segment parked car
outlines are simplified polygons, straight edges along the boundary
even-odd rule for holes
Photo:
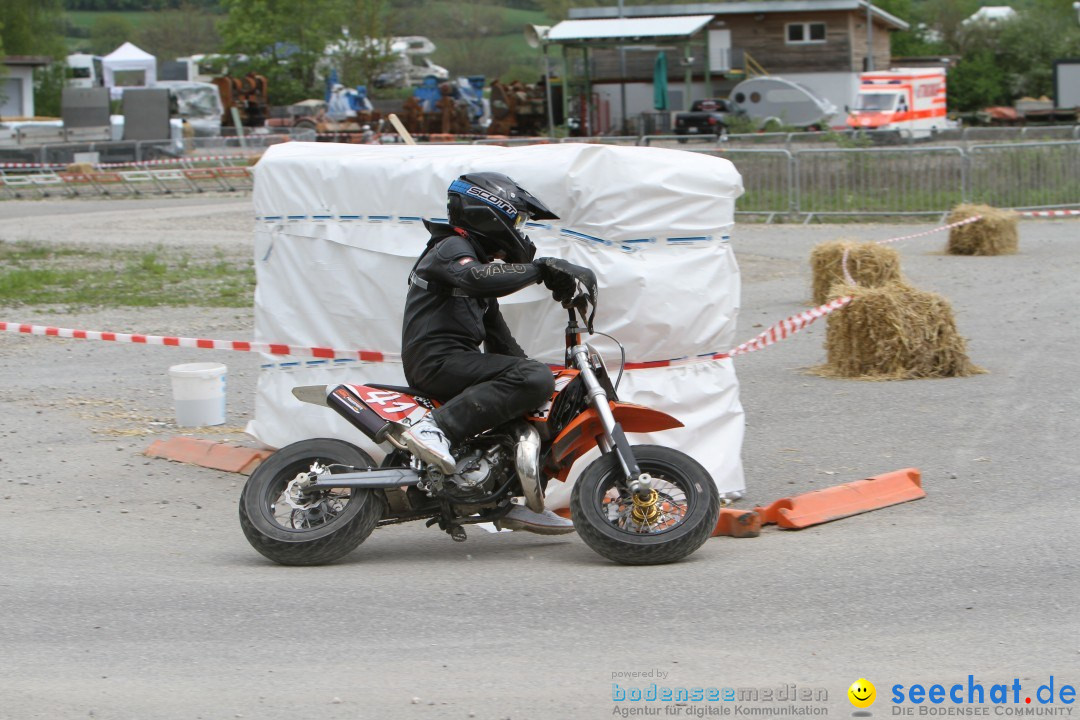
[[[690,112],[676,113],[674,133],[678,135],[718,135],[727,127],[732,118],[745,114],[736,104],[727,99],[702,99],[693,101]]]

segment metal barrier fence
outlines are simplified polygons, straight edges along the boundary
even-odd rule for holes
[[[865,213],[940,214],[963,201],[965,155],[961,149],[953,147],[931,147],[926,148],[854,149],[804,149],[793,152],[795,164],[795,211],[820,215]]]
[[[1080,204],[1080,141],[971,146],[968,151],[969,171],[968,197],[976,201],[998,207],[1053,208]]]
[[[1080,141],[942,147],[754,149],[697,150],[731,160],[742,175],[746,193],[736,202],[738,214],[766,215],[769,221],[780,215],[799,216],[808,222],[816,216],[843,215],[943,215],[962,202],[976,202],[998,207],[1024,209],[1080,207]]]
[[[998,207],[1025,209],[1080,207],[1080,140],[996,144],[846,148],[794,145],[790,148],[718,145],[705,138],[696,138],[678,148],[730,159],[742,175],[746,193],[737,202],[737,213],[810,220],[816,216],[843,215],[943,215],[961,202],[979,202]],[[252,184],[248,167],[228,167],[233,162],[248,164],[254,147],[239,147],[237,137],[210,147],[201,139],[193,139],[190,156],[139,163],[126,162],[111,168],[105,160],[91,172],[68,172],[63,163],[45,163],[46,167],[6,168],[0,157],[0,196],[95,195],[189,192],[248,189]],[[502,144],[551,142],[542,138],[490,140]],[[252,136],[267,144],[283,141],[284,136]],[[624,142],[633,138],[593,138],[589,141]],[[652,136],[645,140],[679,139],[675,136]],[[580,138],[558,140],[562,142],[581,142]],[[224,155],[200,154],[218,151]]]
[[[830,145],[840,148],[859,148],[905,146],[938,146],[954,143],[963,145],[1002,142],[1016,143],[1028,141],[1080,140],[1080,125],[1059,126],[989,127],[970,127],[927,131],[893,130],[878,131],[870,130],[836,130],[812,132],[766,132],[713,135],[647,135],[639,138],[638,144],[647,145],[672,142],[711,143],[719,147],[752,146],[778,146],[790,149],[799,145]]]
[[[742,175],[745,193],[737,202],[738,212],[766,215],[766,220],[770,222],[778,215],[787,215],[797,211],[798,206],[796,172],[798,166],[791,152],[784,149],[729,149],[721,153],[706,151],[698,151],[713,155],[720,155],[733,162]]]
[[[250,168],[245,166],[191,167],[161,168],[153,165],[136,169],[130,166],[124,169],[101,169],[84,172],[41,168],[37,169],[17,170],[0,168],[0,197],[18,198],[57,195],[72,197],[91,195],[98,196],[128,196],[149,194],[196,193],[212,190],[221,191],[252,190],[253,182]]]
[[[194,137],[171,140],[147,141],[108,141],[86,140],[75,142],[56,142],[33,146],[0,146],[0,163],[12,163],[67,164],[72,163],[76,153],[98,153],[100,163],[140,162],[175,158],[180,159],[202,155],[220,156],[225,155],[248,156],[262,153],[269,146],[294,139],[291,135],[272,134],[261,134],[241,137]]]
[[[596,136],[594,137],[566,137],[562,138],[532,137],[482,138],[472,140],[470,144],[481,145],[514,146],[545,144],[582,143],[591,144],[640,145],[642,138],[638,136]]]

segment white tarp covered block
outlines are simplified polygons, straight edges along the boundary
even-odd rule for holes
[[[288,143],[271,147],[255,168],[256,259],[255,340],[400,354],[400,332],[409,271],[429,237],[420,219],[445,220],[446,187],[463,172],[495,171],[509,175],[552,208],[561,220],[532,224],[529,233],[541,255],[559,256],[595,270],[600,288],[596,328],[617,337],[626,346],[628,362],[658,361],[727,350],[733,345],[740,290],[738,267],[727,237],[733,225],[735,199],[742,193],[741,177],[729,161],[699,154],[655,148],[568,144],[506,148],[486,146],[388,146]],[[731,359],[688,365],[628,370],[620,387],[620,399],[665,410],[683,421],[687,427],[632,439],[667,445],[689,452],[711,472],[721,492],[736,495],[745,489],[740,459],[744,420]],[[297,402],[289,392],[295,385],[367,382],[405,384],[401,364],[267,357],[258,384],[255,416],[247,431],[274,448],[309,437],[338,437],[363,446],[379,458],[382,452],[331,410]],[[509,325],[529,356],[554,364],[562,363],[566,313],[539,284],[499,300]],[[617,370],[619,350],[604,337],[588,340],[602,351],[614,375]],[[562,488],[548,491],[555,506],[567,495]]]

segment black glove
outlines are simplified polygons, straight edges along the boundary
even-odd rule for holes
[[[591,333],[596,310],[598,287],[596,277],[593,271],[558,258],[542,257],[533,261],[536,266],[540,268],[545,285],[552,291],[553,298],[567,308],[575,307]],[[577,292],[580,284],[582,293]]]
[[[559,258],[547,257],[534,259],[533,264],[541,270],[541,278],[545,285],[552,293],[554,299],[559,303],[563,303],[572,299],[576,288],[575,278],[580,271],[592,272]]]

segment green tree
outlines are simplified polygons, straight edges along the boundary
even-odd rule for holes
[[[5,86],[4,80],[7,74],[7,69],[6,65],[0,64],[0,104],[1,106],[7,99],[6,93],[2,90]],[[5,55],[3,43],[3,22],[0,20],[0,58],[7,56]]]
[[[986,23],[961,25],[954,36],[955,47],[963,56],[950,74],[949,83],[950,106],[963,111],[977,110],[990,105],[1011,105],[1019,97],[1051,95],[1052,91],[1053,63],[1058,58],[1080,56],[1080,32],[1070,0],[1035,0],[1026,7],[1020,9],[1016,18],[993,24]]]
[[[175,10],[165,10],[152,14],[140,28],[137,35],[138,45],[162,61],[169,61],[177,58],[201,53],[206,54],[219,52],[222,42],[217,29],[217,18],[209,12],[190,2],[186,2]]]
[[[940,36],[943,49],[947,52],[954,52],[962,51],[965,28],[963,21],[976,11],[980,5],[979,0],[928,0],[922,7],[922,21]]]
[[[558,22],[568,18],[568,10],[572,7],[576,8],[581,7],[594,7],[603,4],[600,0],[537,0],[537,3],[540,7],[553,22]]]
[[[1008,90],[1009,78],[994,49],[987,47],[969,50],[950,71],[948,81],[948,95],[949,109],[964,112],[975,111],[988,106],[1010,104],[1011,96]]]
[[[14,55],[42,55],[55,58],[62,58],[65,54],[64,42],[59,30],[61,26],[62,5],[60,0],[3,0],[3,24],[0,28],[0,39],[7,54]]]
[[[247,59],[230,67],[231,72],[238,74],[254,71],[267,77],[270,102],[279,105],[290,104],[309,97],[322,97],[323,91],[318,71],[328,43],[341,36],[341,21],[336,11],[340,8],[340,0],[305,0],[301,6],[294,0],[221,0],[226,17],[219,29],[227,52],[245,55]]]
[[[0,25],[0,55],[38,55],[60,60],[66,53],[63,38],[60,33],[62,13],[61,0],[3,0],[3,21]],[[56,63],[52,66],[35,71],[34,108],[37,114],[58,114],[61,87],[63,83],[63,63]],[[54,80],[58,75],[59,83]]]
[[[389,5],[386,0],[341,0],[340,14],[343,30],[332,44],[331,61],[338,70],[341,81],[350,85],[360,83],[372,87],[376,76],[390,55],[389,40],[391,19]]]
[[[99,17],[95,19],[91,28],[90,37],[91,53],[99,55],[106,55],[114,51],[125,42],[133,41],[135,37],[135,27],[123,16],[110,14]]]
[[[1016,19],[1002,25],[998,34],[998,44],[1001,64],[1009,70],[1009,91],[1014,97],[1051,95],[1053,91],[1053,64],[1055,60],[1080,56],[1080,26],[1076,21],[1076,14],[1070,3],[1057,0],[1042,0],[1031,7],[1021,11]]]
[[[34,91],[35,115],[42,116],[57,117],[61,116],[61,108],[62,90],[66,83],[66,63],[56,61],[48,66],[36,69],[34,75]]]

